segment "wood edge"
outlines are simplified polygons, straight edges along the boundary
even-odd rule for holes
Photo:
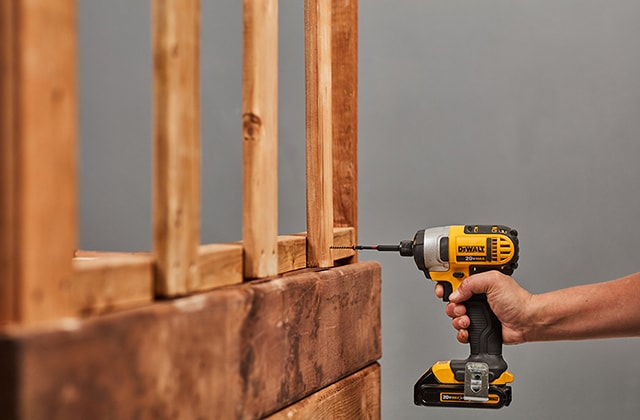
[[[278,274],[281,274],[292,271],[306,268],[306,260],[307,256],[306,251],[306,236],[294,235],[279,235],[277,239],[278,245]]]
[[[228,243],[203,244],[199,246],[197,262],[199,274],[199,282],[192,285],[188,294],[197,293],[243,282],[243,241]],[[125,252],[77,250],[74,255],[74,271],[83,270],[122,270],[122,266],[141,264],[145,261],[155,264],[154,255],[149,252]],[[287,235],[281,235],[277,236],[278,250],[278,275],[306,268],[307,236],[306,231]],[[336,227],[333,231],[333,244],[343,246],[353,245],[355,231],[354,227]],[[332,250],[333,261],[349,258],[355,254],[355,250]],[[162,298],[176,298],[185,294],[177,293],[175,294],[162,294]]]
[[[265,418],[265,420],[277,420],[323,418],[340,418],[381,419],[381,413],[380,397],[381,393],[381,366],[376,362],[355,373],[348,376],[293,404]]]
[[[97,315],[151,303],[153,298],[154,261],[150,255],[134,255],[122,253],[107,253],[109,255],[76,257],[72,259],[73,274],[71,280],[65,283],[63,291],[69,296],[68,308],[65,312],[69,315],[84,317],[91,315]]]
[[[334,229],[334,233],[333,246],[350,246],[355,245],[355,236],[356,232],[354,227],[338,227]],[[355,250],[351,249],[332,249],[332,254],[334,261],[352,257],[356,255]]]
[[[242,209],[243,227],[242,236],[245,249],[244,264],[244,278],[261,278],[277,275],[279,260],[277,253],[278,209],[277,143],[278,138],[278,0],[245,0],[243,4],[242,85],[242,114],[243,204]]]
[[[160,296],[172,296],[188,294],[193,286],[200,283],[197,260],[201,222],[200,209],[200,103],[199,99],[200,33],[200,0],[189,0],[184,2],[164,1],[153,1],[151,9],[151,44],[153,60],[152,86],[153,90],[152,117],[153,135],[153,248],[156,260],[155,293]]]
[[[335,226],[355,226],[354,244],[358,242],[358,235],[357,231],[358,223],[358,0],[348,0],[340,2],[332,2],[331,46],[332,50],[332,98],[333,154],[334,222]],[[358,253],[355,254],[341,263],[353,263],[357,262]]]
[[[213,289],[219,287],[235,284],[240,284],[243,280],[243,248],[242,244],[236,243],[224,243],[220,244],[210,244],[200,245],[198,249],[198,256],[197,260],[200,273],[199,283],[194,285],[192,292],[199,292]]]
[[[333,266],[331,251],[333,222],[333,187],[332,118],[331,88],[332,84],[331,45],[331,0],[304,0],[305,73],[306,169],[307,257],[307,266],[325,268]]]
[[[355,245],[355,238],[356,232],[354,227],[334,227],[333,232],[333,246],[348,246]],[[332,257],[334,261],[350,258],[356,254],[356,251],[352,249],[332,249]],[[307,232],[300,232],[298,233],[292,234],[292,236],[307,236]]]

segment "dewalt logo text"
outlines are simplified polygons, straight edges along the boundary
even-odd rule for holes
[[[461,253],[484,253],[485,251],[485,246],[458,246],[458,252]]]

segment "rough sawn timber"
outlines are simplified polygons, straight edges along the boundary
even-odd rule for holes
[[[380,396],[380,365],[375,363],[325,388],[302,400],[268,417],[267,420],[281,420],[298,419],[302,420],[313,419],[350,419],[367,420],[380,419],[381,415]]]
[[[363,262],[321,271],[304,271],[269,280],[256,281],[82,321],[74,320],[38,328],[5,328],[0,331],[0,412],[18,419],[118,418],[167,419],[222,418],[257,418],[271,414],[371,364],[381,357],[380,312],[380,265],[374,262]]]

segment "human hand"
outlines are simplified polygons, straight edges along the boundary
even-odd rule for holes
[[[528,313],[533,295],[519,286],[513,278],[496,271],[491,271],[473,275],[464,280],[455,292],[449,296],[449,303],[446,308],[447,315],[451,317],[453,327],[458,331],[457,336],[458,341],[462,343],[468,343],[468,328],[470,324],[470,320],[466,313],[466,308],[463,303],[474,294],[486,294],[489,305],[502,324],[502,335],[504,344],[518,344],[526,341],[525,332],[527,328],[529,317]],[[442,299],[444,293],[442,286],[436,285],[435,295]]]

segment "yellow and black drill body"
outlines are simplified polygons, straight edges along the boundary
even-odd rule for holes
[[[513,375],[507,371],[507,365],[502,356],[502,331],[500,322],[490,308],[485,295],[473,295],[465,304],[470,321],[469,334],[470,354],[467,359],[436,362],[422,375],[414,386],[414,401],[416,405],[453,407],[498,408],[509,405],[511,401],[511,388],[508,384],[513,381]],[[500,225],[453,225],[419,230],[412,240],[403,241],[398,245],[354,246],[353,249],[370,249],[399,252],[403,256],[413,256],[416,265],[428,278],[441,284],[444,289],[443,301],[448,301],[449,295],[458,288],[464,279],[473,274],[494,270],[510,275],[517,268],[519,255],[519,244],[516,230]]]

